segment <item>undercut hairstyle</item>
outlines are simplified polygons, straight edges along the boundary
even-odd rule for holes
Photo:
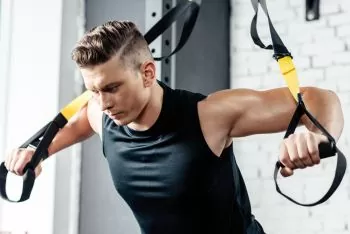
[[[120,61],[126,66],[132,66],[132,68],[137,68],[147,59],[153,59],[152,55],[149,49],[147,42],[134,23],[127,21],[109,21],[101,25],[93,28],[86,33],[78,42],[72,53],[72,58],[79,67],[85,67],[99,65],[104,63],[111,59],[114,56],[119,56]]]

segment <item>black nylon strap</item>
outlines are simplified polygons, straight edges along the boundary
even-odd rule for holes
[[[251,23],[251,36],[255,44],[264,49],[267,49],[274,50],[274,55],[275,59],[286,56],[287,55],[291,56],[291,54],[286,47],[279,36],[273,25],[267,9],[266,1],[264,0],[251,0],[255,13]],[[259,2],[261,6],[267,17],[272,41],[272,45],[265,46],[263,42],[261,40],[258,34],[257,29],[257,18],[258,16]]]
[[[13,202],[21,202],[27,200],[30,196],[35,180],[35,172],[31,169],[26,170],[25,174],[23,176],[23,182],[22,193],[20,199],[17,201],[10,200],[7,196],[6,189],[6,180],[8,171],[5,166],[4,162],[2,162],[0,166],[0,182],[1,180],[0,189],[0,193],[2,198],[8,201]]]
[[[191,1],[186,1],[179,4],[171,10],[146,33],[144,37],[149,44],[157,38],[161,34],[171,26],[181,15],[185,14],[185,18],[180,39],[175,49],[168,55],[160,57],[153,58],[158,61],[162,60],[171,56],[180,50],[185,44],[189,38],[195,25],[199,11],[199,6],[197,2]]]
[[[277,177],[279,169],[284,166],[279,162],[276,163],[274,173],[274,180],[277,192],[292,202],[298,205],[303,206],[313,206],[318,205],[324,202],[329,199],[339,186],[345,174],[346,169],[347,165],[346,159],[344,155],[337,147],[334,139],[327,131],[306,108],[303,102],[300,94],[298,95],[299,101],[296,110],[289,125],[284,138],[287,138],[291,134],[293,134],[301,118],[305,113],[308,117],[316,127],[320,129],[323,134],[327,136],[329,143],[320,143],[319,148],[320,158],[322,159],[333,156],[336,154],[338,155],[336,169],[333,181],[331,186],[327,192],[322,198],[315,202],[306,204],[298,202],[282,192],[279,187],[277,181]]]
[[[322,198],[315,202],[306,204],[298,202],[289,196],[283,193],[280,189],[277,182],[277,178],[278,172],[281,166],[281,165],[278,161],[276,164],[274,172],[274,176],[275,184],[277,192],[292,202],[298,205],[307,207],[314,206],[318,205],[328,200],[333,194],[339,186],[345,174],[347,162],[345,157],[343,153],[336,147],[336,152],[338,156],[337,158],[337,162],[336,169],[333,181],[331,185],[331,186],[327,192]]]

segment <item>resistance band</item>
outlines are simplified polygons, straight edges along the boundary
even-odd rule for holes
[[[305,204],[298,202],[281,192],[277,182],[277,176],[279,169],[284,166],[279,162],[276,163],[274,174],[274,179],[277,192],[294,203],[303,206],[314,206],[325,202],[336,190],[340,184],[345,174],[347,163],[344,154],[337,148],[335,140],[327,131],[306,108],[300,92],[298,79],[296,69],[293,63],[293,59],[291,54],[283,43],[276,31],[271,21],[267,8],[265,0],[251,0],[255,13],[255,14],[251,23],[251,36],[255,44],[264,49],[274,50],[273,56],[277,61],[284,79],[290,91],[297,103],[297,107],[286,132],[284,138],[286,138],[291,134],[293,134],[302,116],[305,114],[312,122],[328,138],[329,142],[327,143],[320,143],[319,148],[320,158],[322,159],[333,156],[337,153],[337,164],[334,179],[330,188],[326,194],[319,200],[313,203]],[[265,46],[260,39],[257,32],[257,20],[259,3],[267,17],[272,41],[272,45]]]
[[[22,193],[20,199],[16,201],[8,198],[6,191],[6,181],[8,172],[3,161],[0,166],[0,194],[2,198],[10,202],[22,202],[29,199],[35,180],[35,174],[34,170],[41,161],[45,160],[48,156],[47,150],[50,144],[60,129],[64,127],[71,117],[75,115],[82,107],[86,105],[92,95],[90,91],[86,91],[79,96],[62,109],[56,117],[42,128],[24,143],[19,148],[26,148],[30,146],[36,149],[31,160],[24,168]],[[193,1],[185,1],[180,3],[173,8],[158,21],[144,36],[148,44],[152,42],[174,23],[180,16],[184,15],[184,23],[180,39],[175,49],[168,55],[157,58],[154,59],[158,61],[169,57],[179,51],[184,46],[191,34],[198,16],[200,5]]]

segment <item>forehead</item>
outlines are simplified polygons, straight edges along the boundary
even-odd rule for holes
[[[128,77],[128,72],[121,63],[117,59],[113,58],[111,59],[105,63],[99,65],[80,68],[81,73],[83,77],[84,81],[85,84],[88,89],[101,87],[109,83],[114,82],[121,82]]]

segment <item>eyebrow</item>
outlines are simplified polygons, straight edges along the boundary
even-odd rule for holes
[[[104,92],[113,87],[118,86],[122,83],[120,82],[116,81],[118,82],[113,82],[105,85],[99,89],[100,90]],[[96,87],[93,87],[92,91],[93,90],[98,90]]]

